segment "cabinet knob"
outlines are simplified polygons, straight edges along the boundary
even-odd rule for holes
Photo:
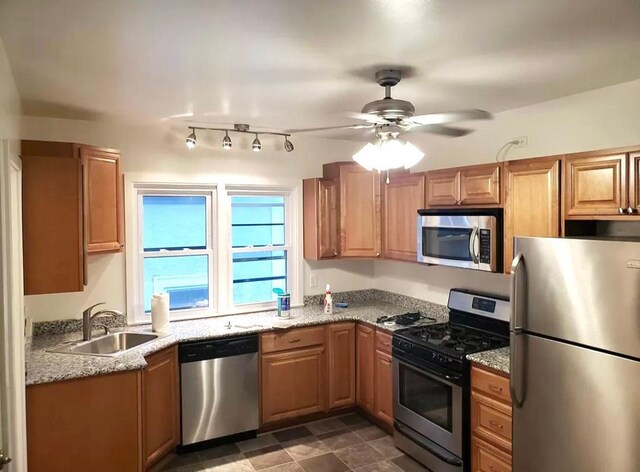
[[[338,256],[338,253],[336,249],[334,247],[333,251],[333,255],[335,256]]]
[[[619,214],[625,214],[626,212],[624,208],[620,207],[619,210],[618,208]]]
[[[377,254],[376,252],[376,257],[379,257],[380,256],[380,252],[378,252]]]
[[[634,208],[630,207],[627,208],[627,213],[630,215],[634,214]]]

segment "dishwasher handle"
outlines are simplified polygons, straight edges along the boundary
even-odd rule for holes
[[[179,344],[179,363],[185,363],[214,359],[254,353],[258,352],[258,335],[248,335],[250,336],[233,337]]]

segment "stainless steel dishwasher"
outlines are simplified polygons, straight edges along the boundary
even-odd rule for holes
[[[257,335],[244,336],[181,344],[179,348],[181,379],[181,403],[182,447],[205,441],[248,432],[255,433],[259,426],[258,339]]]

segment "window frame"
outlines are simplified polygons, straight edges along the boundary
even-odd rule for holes
[[[263,302],[235,304],[233,297],[233,254],[238,253],[266,252],[283,251],[286,255],[286,272],[287,290],[291,295],[292,302],[297,301],[298,287],[298,274],[295,262],[297,255],[297,241],[295,227],[294,209],[292,203],[295,198],[295,190],[290,187],[270,187],[227,185],[226,190],[228,202],[226,206],[228,217],[228,241],[226,249],[228,253],[228,266],[227,307],[229,313],[242,313],[267,310],[277,307],[277,301],[267,301]],[[232,196],[247,196],[284,197],[284,245],[255,246],[249,246],[238,248],[232,248]]]
[[[170,311],[169,321],[175,321],[213,316],[217,315],[218,305],[217,289],[219,273],[217,261],[217,186],[208,184],[204,185],[165,183],[133,183],[133,198],[135,207],[135,220],[133,225],[134,237],[128,239],[136,243],[128,248],[127,279],[129,281],[127,289],[127,305],[130,325],[143,324],[149,324],[151,320],[150,315],[145,314],[144,304],[144,260],[159,257],[171,257],[208,255],[209,303],[207,307],[182,309]],[[206,249],[162,250],[144,253],[143,234],[143,198],[148,195],[167,196],[204,196],[206,204]]]

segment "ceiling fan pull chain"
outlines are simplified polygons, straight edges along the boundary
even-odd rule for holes
[[[386,177],[386,184],[390,184],[389,170],[387,168]]]

